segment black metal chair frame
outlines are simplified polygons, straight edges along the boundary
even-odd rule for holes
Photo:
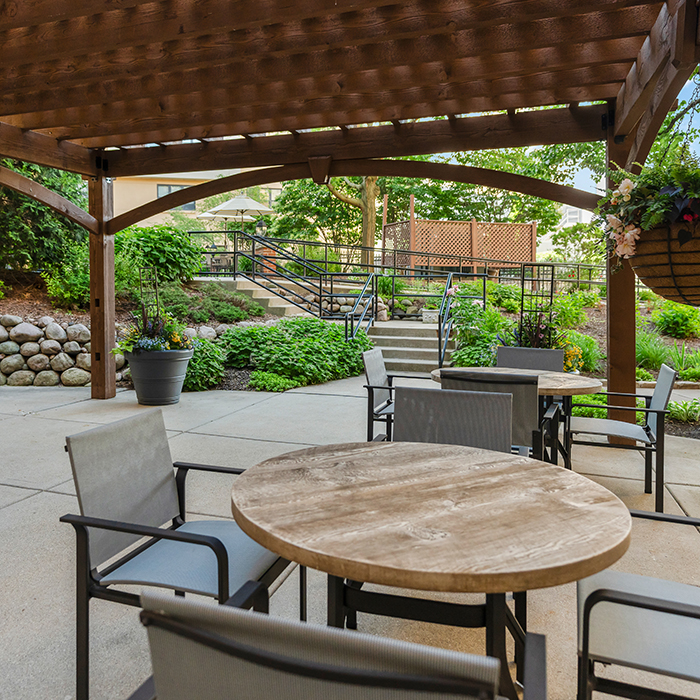
[[[335,666],[292,658],[243,645],[225,637],[170,619],[166,616],[150,611],[141,611],[141,621],[145,626],[153,625],[197,642],[217,651],[272,669],[296,675],[363,687],[388,688],[471,696],[494,698],[487,684],[474,680],[442,679],[433,677],[386,672],[361,670]],[[545,636],[528,633],[523,639],[523,669],[524,691],[523,700],[546,700],[546,659]],[[149,700],[154,697],[150,678],[129,700]],[[251,586],[253,592],[257,589]]]
[[[657,513],[663,513],[665,469],[664,460],[665,438],[665,417],[670,411],[663,409],[651,409],[649,406],[653,396],[616,392],[597,392],[602,395],[609,396],[640,398],[645,399],[645,407],[638,407],[609,405],[609,409],[617,411],[632,412],[642,412],[648,416],[654,413],[657,417],[657,430],[655,436],[651,431],[647,423],[643,428],[650,441],[649,445],[612,444],[608,442],[589,440],[576,440],[570,435],[564,437],[566,445],[581,444],[592,446],[640,451],[644,451],[645,464],[644,493],[652,493],[652,453],[656,453],[655,502],[655,509]],[[578,407],[602,408],[600,404],[591,404],[577,403],[572,405],[572,409]]]
[[[217,602],[267,612],[267,588],[292,562],[281,557],[260,577],[260,583],[264,586],[265,594],[244,585],[231,596],[229,591],[228,554],[224,544],[216,537],[187,532],[179,532],[177,528],[184,524],[186,507],[185,492],[185,480],[190,470],[204,471],[234,475],[242,474],[245,469],[181,462],[175,462],[179,515],[174,519],[170,528],[161,528],[71,514],[63,515],[59,521],[71,524],[75,528],[77,549],[76,566],[77,581],[76,590],[76,660],[77,700],[89,700],[89,602],[94,597],[140,608],[140,600],[138,595],[100,585],[100,580],[160,540],[166,539],[210,547],[216,556],[218,573]],[[91,567],[89,545],[89,527],[139,535],[151,538],[118,559],[100,572]],[[300,619],[306,619],[306,598],[305,571],[300,568]],[[185,592],[175,592],[181,596]]]
[[[582,648],[579,652],[578,687],[577,700],[591,700],[592,692],[596,691],[616,696],[641,700],[693,700],[688,697],[601,677],[595,675],[595,666],[596,660],[591,658],[589,653],[590,631],[590,616],[595,605],[602,602],[608,602],[693,618],[700,620],[700,606],[679,603],[612,589],[598,589],[589,594],[584,605]],[[630,510],[631,516],[646,519],[700,527],[700,518],[696,518],[644,511]],[[607,661],[602,663],[609,665]]]

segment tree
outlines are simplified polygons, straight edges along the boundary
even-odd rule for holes
[[[71,244],[85,239],[89,235],[86,230],[31,198],[0,186],[0,267],[9,266],[14,269],[50,267],[61,262]],[[80,175],[10,159],[3,159],[0,164],[15,171],[60,194],[82,208],[87,209],[87,190]]]
[[[553,255],[547,255],[548,259],[553,261],[572,262],[601,265],[605,263],[605,250],[599,228],[590,223],[578,223],[571,226],[561,228],[553,233],[551,239],[553,246]]]

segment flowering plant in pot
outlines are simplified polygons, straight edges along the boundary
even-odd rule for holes
[[[193,354],[193,342],[185,333],[185,325],[170,315],[157,311],[154,315],[149,317],[144,306],[141,319],[135,319],[134,325],[128,330],[113,352],[118,352],[124,355],[129,364],[138,402],[145,405],[162,405],[178,403],[189,362]]]
[[[608,190],[597,211],[604,222],[609,252],[620,260],[628,259],[640,279],[660,295],[680,302],[695,305],[700,304],[700,199],[700,165],[694,157],[685,153],[682,158],[670,164],[643,168],[636,174],[620,170],[611,175],[617,186]]]

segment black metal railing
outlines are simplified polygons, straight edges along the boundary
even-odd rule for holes
[[[376,284],[375,277],[372,273],[368,277],[362,289],[358,295],[352,310],[346,313],[345,318],[345,339],[355,338],[359,329],[366,320],[366,326],[365,331],[368,331],[377,315],[377,307]],[[359,318],[355,319],[359,313]]]

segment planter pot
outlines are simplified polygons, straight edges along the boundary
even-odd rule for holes
[[[682,224],[678,223],[643,232],[636,244],[636,253],[628,261],[641,281],[659,295],[667,299],[693,306],[700,306],[700,231],[696,232],[693,224]],[[692,232],[694,236],[687,241],[687,234],[682,234],[683,230]]]
[[[174,404],[179,401],[188,363],[193,354],[193,350],[171,350],[134,353],[124,353],[131,369],[131,374],[137,396],[138,403],[145,405],[163,405]]]
[[[439,311],[436,309],[422,309],[422,319],[423,323],[428,323],[433,324],[438,323],[439,315]]]

